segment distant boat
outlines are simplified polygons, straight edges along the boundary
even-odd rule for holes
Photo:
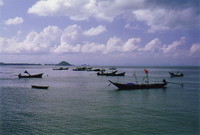
[[[43,89],[48,89],[50,87],[48,86],[41,86],[35,85],[31,85],[32,88]]]
[[[84,67],[76,67],[78,68],[74,68],[73,71],[84,71],[88,68]]]
[[[105,69],[98,68],[92,69],[93,68],[88,68],[87,71],[105,71]]]
[[[178,72],[176,73],[170,72],[168,73],[172,76],[170,77],[183,77],[185,75],[182,73]]]
[[[98,72],[97,75],[100,76],[124,76],[125,74],[125,72],[119,73],[117,73],[117,69],[116,71],[114,71],[110,73]]]
[[[19,74],[18,77],[19,78],[42,78],[43,73],[39,73],[41,74],[29,75],[23,75]]]
[[[165,88],[166,84],[167,86],[167,82],[164,78],[162,83],[147,84],[140,84],[128,83],[124,84],[126,83],[121,83],[113,82],[109,80],[110,83],[114,85],[120,90],[132,90],[141,89],[145,89],[160,88]]]
[[[53,70],[68,70],[70,68],[66,67],[66,68],[61,67],[59,68],[53,68]]]
[[[118,68],[114,67],[109,67],[109,70],[116,70]]]

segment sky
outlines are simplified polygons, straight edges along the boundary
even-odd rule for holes
[[[200,65],[200,61],[199,57],[200,51],[200,4],[199,0],[111,0],[0,0],[0,62],[11,63],[9,62],[20,63],[39,63],[43,64],[58,63],[61,61],[66,61],[72,64],[78,65],[82,64],[97,65],[114,65],[125,66],[150,65],[154,66],[163,65],[167,66],[178,65],[193,66]]]

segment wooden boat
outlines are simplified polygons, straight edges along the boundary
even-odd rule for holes
[[[89,68],[89,69],[86,70],[89,71],[105,71],[105,69],[96,68],[96,69]]]
[[[74,68],[73,71],[84,71],[88,68],[84,67],[76,67],[78,68]]]
[[[164,78],[162,83],[147,84],[141,84],[127,83],[126,84],[122,83],[113,82],[109,80],[110,83],[114,85],[120,90],[129,90],[144,89],[148,89],[155,88],[153,89],[158,88],[165,88],[166,84],[167,86],[167,82]]]
[[[170,77],[183,77],[185,75],[182,73],[177,72],[177,73],[170,72],[168,73],[172,76]]]
[[[53,70],[68,70],[70,68],[66,67],[68,68],[59,67],[61,68],[53,68]]]
[[[116,72],[118,71],[115,71],[110,73],[98,72],[97,75],[100,76],[124,76],[125,74],[125,72],[119,73]]]
[[[48,86],[41,86],[35,85],[31,85],[32,88],[43,89],[48,89],[50,87]]]
[[[114,67],[109,67],[109,70],[116,70],[118,68]]]
[[[41,74],[29,75],[23,75],[19,74],[18,77],[19,78],[42,78],[43,73],[39,73]]]

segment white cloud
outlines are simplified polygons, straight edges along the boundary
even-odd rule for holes
[[[197,54],[199,55],[200,53],[200,43],[196,43],[192,45],[190,49],[190,53],[191,55],[196,53]]]
[[[195,13],[194,9],[190,8],[182,9],[176,10],[178,9],[170,9],[170,10],[166,8],[149,8],[145,9],[142,9],[136,10],[132,12],[135,16],[137,20],[146,22],[146,24],[150,27],[149,32],[154,32],[160,30],[180,29],[186,29],[194,27],[195,28],[199,28],[200,26],[200,24],[198,23],[200,20],[200,16],[195,15]],[[193,20],[192,24],[191,21],[191,20]]]
[[[73,20],[78,21],[88,20],[91,18],[95,18],[98,20],[113,21],[117,16],[124,15],[124,19],[135,21],[140,21],[145,22],[148,27],[149,25],[149,32],[155,32],[161,30],[170,30],[183,29],[200,28],[200,16],[198,12],[198,7],[195,8],[193,3],[189,1],[184,3],[174,2],[176,5],[171,4],[163,1],[159,1],[137,0],[111,0],[107,1],[103,0],[104,1],[94,0],[79,0],[81,1],[73,0],[41,0],[37,2],[32,6],[28,9],[28,13],[35,14],[41,16],[66,16]],[[133,28],[129,25],[125,25],[126,28]],[[181,8],[175,6],[181,5]]]
[[[119,54],[117,55],[126,54],[124,55],[132,54],[137,55],[144,54],[145,56],[150,55],[155,56],[156,54],[163,55],[173,56],[173,54],[182,55],[181,51],[186,52],[183,54],[193,54],[200,51],[200,43],[193,44],[190,50],[186,51],[183,48],[179,47],[185,43],[185,39],[183,36],[179,41],[175,41],[168,45],[163,45],[158,37],[150,41],[146,45],[142,45],[142,39],[138,37],[134,37],[124,40],[118,37],[111,37],[104,43],[99,43],[95,41],[90,41],[92,37],[87,37],[82,34],[84,30],[80,26],[76,25],[71,25],[62,30],[56,26],[49,26],[45,28],[39,33],[33,31],[29,33],[23,41],[19,41],[17,37],[21,32],[14,37],[9,39],[0,37],[0,53],[3,54],[43,54],[69,54],[74,53],[78,54],[82,53],[86,53],[111,54]]]
[[[52,51],[52,52],[57,54],[68,53],[79,53],[81,49],[81,45],[77,44],[78,45],[71,45],[67,43],[62,43],[62,44],[58,46],[58,47],[53,50]]]
[[[82,31],[81,27],[75,24],[76,25],[71,25],[64,29],[64,30],[61,37],[61,43],[65,43],[66,42],[72,44],[74,44],[78,42],[77,38],[80,38],[81,36]]]
[[[80,21],[81,20],[87,20],[92,17],[93,18],[104,20],[111,21],[117,16],[128,10],[138,8],[143,2],[143,0],[133,0],[135,1],[125,0],[124,1],[118,0],[103,1],[93,0],[82,0],[78,1],[68,0],[49,0],[43,1],[45,0],[40,0],[30,8],[28,9],[28,13],[36,14],[40,16],[67,16],[71,19]]]
[[[127,40],[128,41],[124,43],[121,49],[121,51],[125,52],[129,52],[136,51],[139,47],[139,43],[141,42],[141,38],[131,38]]]
[[[3,0],[0,0],[0,6],[3,6]]]
[[[95,5],[96,1],[94,0],[83,0],[79,1],[69,0],[49,0],[43,1],[39,1],[34,5],[32,7],[28,9],[28,13],[36,14],[40,16],[68,16],[73,20],[86,20],[96,11],[94,10],[98,7]]]
[[[30,32],[26,37],[24,41],[19,42],[18,39],[19,38],[14,37],[10,39],[2,38],[1,39],[0,43],[1,53],[34,53],[48,53],[54,48],[58,45],[60,44],[60,39],[62,32],[58,27],[54,26],[47,26],[43,31],[39,33],[35,32]]]
[[[100,25],[95,28],[90,28],[90,29],[83,32],[84,35],[89,36],[95,36],[100,34],[106,31],[106,27],[101,25]]]
[[[103,52],[105,48],[105,45],[101,44],[99,44],[92,42],[94,43],[87,43],[83,45],[82,44],[81,52],[84,53],[94,53]]]
[[[146,44],[144,48],[141,49],[141,51],[147,51],[156,52],[154,51],[159,52],[160,50],[160,49],[162,46],[161,42],[159,38],[156,38],[150,41],[150,42]]]
[[[187,38],[183,37],[178,41],[174,41],[172,44],[168,45],[164,45],[162,49],[164,53],[167,53],[172,54],[176,52],[177,52],[179,46],[184,44],[186,39]]]
[[[4,21],[4,24],[7,25],[17,25],[23,23],[23,21],[24,21],[22,17],[14,17],[16,18],[11,18],[7,20]]]

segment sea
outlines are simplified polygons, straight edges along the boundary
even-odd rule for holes
[[[200,84],[200,67],[184,66],[159,66],[155,67],[151,66],[135,66],[117,67],[118,72],[126,72],[125,77],[101,76],[97,76],[96,72],[90,71],[72,71],[76,67],[71,67],[67,70],[53,70],[54,66],[0,66],[0,134],[3,135],[200,135],[200,106],[199,102]],[[165,79],[169,82],[166,88],[134,90],[124,90],[120,91],[107,80],[123,83],[136,83],[136,79],[140,83],[145,83],[143,79],[145,75],[144,69],[149,70],[149,83],[156,83]],[[42,78],[17,78],[19,73],[24,74],[25,69],[31,74],[44,73]],[[184,73],[184,77],[170,77],[169,72],[176,72],[178,71]],[[33,89],[30,85],[47,85],[50,89]],[[105,72],[111,72],[105,65]]]

